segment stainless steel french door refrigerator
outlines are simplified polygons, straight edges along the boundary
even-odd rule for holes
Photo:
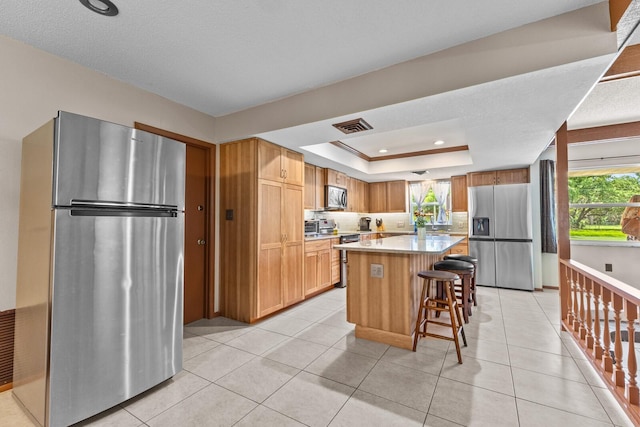
[[[476,282],[480,285],[533,291],[534,287],[533,278],[533,255],[531,201],[529,184],[507,184],[503,185],[470,187],[468,191],[469,227],[469,253],[478,259],[478,267]]]
[[[66,426],[82,420],[120,403],[171,377],[182,369],[183,270],[185,147],[182,143],[119,125],[60,111],[58,117],[23,139],[14,370],[14,394],[41,426]]]

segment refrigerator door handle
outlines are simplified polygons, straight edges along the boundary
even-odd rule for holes
[[[156,209],[165,210],[176,210],[178,209],[177,205],[170,205],[152,204],[142,203],[120,202],[97,200],[84,200],[72,199],[70,207],[73,208],[87,208],[110,209],[141,209],[152,210]]]

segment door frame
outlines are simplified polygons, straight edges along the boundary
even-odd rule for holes
[[[206,164],[205,166],[207,202],[205,235],[204,239],[212,244],[205,245],[205,257],[206,261],[205,270],[205,318],[212,318],[220,315],[220,313],[215,311],[215,276],[214,272],[215,260],[215,185],[216,145],[211,143],[155,127],[138,122],[134,122],[135,129],[142,130],[175,140],[189,145],[203,149],[207,152]]]

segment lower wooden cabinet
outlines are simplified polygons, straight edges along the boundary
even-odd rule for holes
[[[340,244],[340,238],[330,238],[331,250],[331,283],[334,285],[340,282],[341,278],[340,273],[341,265],[340,250],[336,249],[333,249],[333,245]]]
[[[304,275],[304,292],[305,296],[318,292],[333,285],[331,281],[331,239],[324,239],[319,241],[305,242],[305,259],[304,266],[305,270]]]
[[[461,242],[448,251],[448,254],[450,254],[469,255],[468,248],[468,238],[464,237],[466,238]]]

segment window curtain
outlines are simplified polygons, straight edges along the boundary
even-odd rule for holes
[[[447,223],[446,210],[447,197],[449,193],[450,186],[450,182],[436,182],[434,186],[434,193],[436,197],[436,200],[439,206],[438,215],[435,223],[442,224]]]
[[[422,208],[422,204],[432,186],[433,182],[431,181],[421,181],[421,182],[410,183],[410,194],[412,207],[414,210]]]
[[[541,224],[542,252],[547,253],[557,253],[556,215],[555,196],[555,162],[552,160],[543,160],[540,162],[541,208]]]

